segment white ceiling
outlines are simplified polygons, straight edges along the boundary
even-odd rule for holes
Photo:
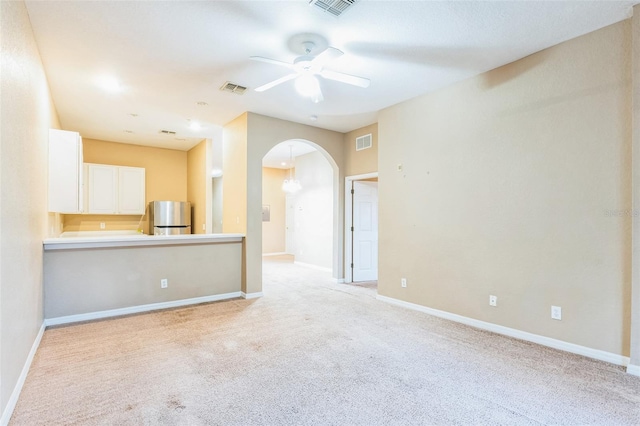
[[[278,1],[27,1],[28,11],[63,129],[80,131],[82,137],[187,150],[205,137],[220,136],[220,127],[247,110],[253,112],[333,130],[345,132],[376,122],[378,110],[505,64],[548,47],[630,17],[634,1],[359,1],[339,18],[314,10],[306,0]],[[371,86],[365,89],[327,80],[320,81],[325,100],[317,105],[295,94],[292,80],[260,94],[252,89],[289,73],[289,69],[250,60],[249,56],[262,56],[290,62],[297,56],[287,44],[295,35],[312,32],[319,35],[346,54],[327,65],[330,69],[370,78]],[[103,74],[113,75],[121,82],[122,92],[108,94],[96,86],[94,79]],[[250,88],[242,96],[218,90],[227,80]],[[189,120],[201,122],[203,129],[196,131],[188,129]],[[159,134],[161,129],[176,131],[176,135]]]

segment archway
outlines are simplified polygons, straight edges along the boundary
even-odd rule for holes
[[[341,242],[339,234],[336,230],[339,225],[339,169],[337,163],[323,147],[307,139],[288,139],[275,144],[263,157],[262,190],[262,253],[276,255],[286,253],[293,255],[296,263],[332,272],[333,277],[339,277],[341,272],[338,266],[341,260]],[[283,181],[291,178],[300,183],[301,188],[293,191],[284,191]]]

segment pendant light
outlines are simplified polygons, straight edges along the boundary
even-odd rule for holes
[[[292,171],[294,167],[292,151],[292,144],[289,145],[290,149],[289,174],[289,178],[284,180],[282,187],[283,191],[290,193],[294,193],[300,190],[301,188],[300,182],[298,180],[294,180],[292,175]]]

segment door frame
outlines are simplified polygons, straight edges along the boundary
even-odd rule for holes
[[[345,274],[344,282],[349,283],[353,282],[353,272],[351,267],[353,250],[352,245],[353,234],[352,236],[351,228],[353,225],[353,198],[351,192],[353,181],[369,179],[378,177],[378,172],[374,172],[370,173],[350,176],[345,177],[345,197],[344,208],[345,212],[344,229],[345,246],[344,259],[344,268]]]

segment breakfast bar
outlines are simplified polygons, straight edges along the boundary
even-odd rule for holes
[[[44,315],[48,325],[62,324],[178,306],[241,297],[243,244],[244,234],[196,234],[165,236],[151,236],[143,234],[112,234],[98,232],[52,238],[43,241],[44,255]]]

